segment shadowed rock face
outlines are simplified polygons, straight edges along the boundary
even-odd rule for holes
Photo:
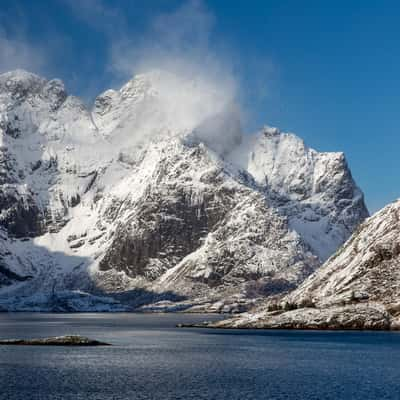
[[[178,188],[168,187],[168,184],[159,183],[156,187],[151,187],[140,200],[141,201],[131,206],[137,210],[134,217],[119,226],[115,233],[112,245],[99,265],[101,270],[115,269],[125,271],[130,277],[144,276],[148,279],[153,280],[159,277],[168,269],[177,264],[186,256],[199,248],[206,237],[219,222],[223,220],[231,205],[232,199],[216,186],[209,186],[201,195],[201,199],[195,199],[196,194],[190,186]],[[151,264],[153,260],[160,260],[158,268]]]
[[[43,216],[31,195],[29,193],[23,200],[13,189],[0,192],[0,208],[2,211],[0,218],[0,225],[4,227],[9,233],[10,235],[18,238],[25,237],[35,237],[44,232],[44,225]]]
[[[32,276],[21,276],[15,273],[7,268],[3,265],[1,263],[1,256],[0,258],[0,286],[5,285],[9,285],[16,281],[18,282],[22,282],[28,280],[32,278]]]
[[[0,340],[0,345],[31,345],[54,346],[106,346],[110,344],[106,343],[80,336],[58,336],[60,337],[55,337],[35,339],[12,339]]]
[[[43,233],[43,217],[35,200],[30,188],[23,188],[22,180],[24,172],[18,170],[18,165],[15,159],[9,153],[7,146],[0,149],[0,183],[1,187],[0,194],[0,226],[4,227],[10,235],[17,237],[36,236]]]

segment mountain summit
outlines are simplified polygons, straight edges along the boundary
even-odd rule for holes
[[[268,127],[253,135],[242,134],[239,114],[230,96],[222,95],[205,82],[185,79],[160,71],[136,76],[119,90],[109,90],[97,97],[91,111],[78,98],[68,95],[61,81],[44,79],[24,71],[13,71],[0,76],[0,307],[10,310],[73,310],[174,309],[239,311],[267,296],[295,288],[341,245],[368,215],[361,192],[355,184],[342,153],[320,153],[307,147],[297,136]]]

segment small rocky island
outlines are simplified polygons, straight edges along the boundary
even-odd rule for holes
[[[61,336],[45,338],[27,339],[6,339],[0,340],[0,345],[31,345],[54,346],[106,346],[110,345],[110,344],[91,339],[77,335],[70,335],[66,336]]]

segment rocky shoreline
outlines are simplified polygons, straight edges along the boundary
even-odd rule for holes
[[[324,309],[310,308],[297,309],[285,312],[270,312],[248,313],[236,317],[214,322],[206,322],[199,324],[179,324],[178,327],[188,327],[222,329],[267,329],[322,330],[400,330],[400,324],[398,319],[390,314],[383,306],[377,304],[371,305],[366,304],[364,305],[355,305],[332,307]]]

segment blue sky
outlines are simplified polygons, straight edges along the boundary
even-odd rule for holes
[[[322,151],[344,151],[356,180],[364,192],[369,209],[373,212],[400,196],[398,153],[400,147],[398,103],[400,94],[400,6],[394,1],[270,1],[213,0],[195,1],[167,0],[134,1],[122,0],[1,0],[0,5],[0,71],[21,67],[49,77],[59,77],[64,80],[70,92],[91,101],[95,95],[110,87],[119,87],[138,67],[138,59],[148,56],[149,49],[190,58],[210,69],[227,70],[235,77],[240,88],[239,97],[245,111],[245,128],[251,132],[266,123],[297,134],[310,146]]]

